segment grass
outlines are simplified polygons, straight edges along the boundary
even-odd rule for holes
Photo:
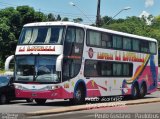
[[[6,72],[4,70],[0,70],[0,74],[4,74]]]

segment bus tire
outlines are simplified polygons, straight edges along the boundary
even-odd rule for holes
[[[29,103],[33,102],[33,99],[29,99],[31,98],[25,100],[27,101],[25,102]]]
[[[76,88],[75,93],[73,99],[70,99],[70,101],[71,103],[76,105],[79,104],[83,104],[85,101],[85,91],[83,85],[80,85]]]
[[[35,102],[40,105],[41,105],[45,104],[46,100],[47,99],[35,99]]]
[[[139,96],[139,88],[137,83],[134,83],[132,87],[131,98],[133,99],[137,99]]]
[[[142,98],[146,95],[147,91],[147,87],[145,83],[142,83],[140,90],[139,97],[140,98]]]

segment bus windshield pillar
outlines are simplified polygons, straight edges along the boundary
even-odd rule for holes
[[[61,72],[62,70],[62,66],[63,54],[59,55],[56,61],[56,71]]]

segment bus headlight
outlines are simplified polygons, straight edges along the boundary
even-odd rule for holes
[[[49,90],[54,90],[54,86],[47,86],[46,89]]]
[[[56,85],[52,86],[54,85],[50,86],[47,86],[46,89],[49,90],[54,90],[60,88],[62,86]]]
[[[15,85],[15,88],[21,90],[22,90],[23,87],[20,85]]]

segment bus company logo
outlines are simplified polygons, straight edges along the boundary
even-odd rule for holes
[[[120,61],[125,61],[140,62],[144,62],[145,60],[145,56],[140,54],[127,52],[123,52],[123,53],[115,51],[117,52],[113,53],[115,52],[110,53],[106,53],[100,52],[97,53],[97,59],[113,60]]]
[[[88,55],[90,58],[93,58],[93,55],[94,53],[92,48],[89,48]]]
[[[26,52],[33,51],[55,51],[55,46],[27,46],[29,47],[22,46],[24,47],[19,47],[19,52],[23,52],[28,51]]]
[[[25,51],[25,47],[19,47],[19,52],[24,52]]]
[[[111,53],[97,53],[97,59],[102,59],[113,60],[113,54]]]
[[[55,46],[51,47],[53,46],[28,46],[27,49],[27,51],[55,51]]]

